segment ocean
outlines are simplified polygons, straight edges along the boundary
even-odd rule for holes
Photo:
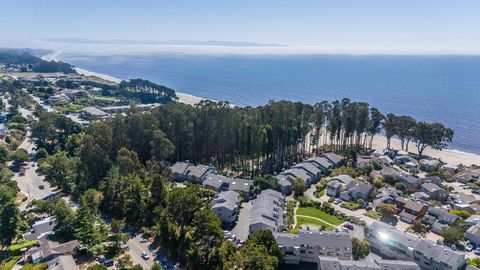
[[[71,54],[64,54],[59,57],[64,61],[83,69],[112,76],[123,79],[142,78],[170,87],[180,92],[216,100],[228,101],[233,104],[256,106],[265,104],[270,100],[283,100],[300,101],[312,104],[326,100],[330,101],[347,97],[354,101],[364,101],[386,113],[410,115],[419,120],[431,122],[440,122],[453,129],[455,133],[453,143],[448,148],[466,152],[480,154],[480,57],[472,56],[357,56],[335,55],[273,56],[209,56],[151,55],[137,56],[121,55],[107,56]]]

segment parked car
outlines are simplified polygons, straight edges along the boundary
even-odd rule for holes
[[[337,199],[334,200],[334,204],[338,205],[339,204],[342,202],[341,200],[337,198]]]
[[[142,252],[142,253],[141,257],[145,260],[147,260],[151,257],[145,252]]]
[[[43,190],[45,188],[44,185],[40,185],[39,188],[41,190]]]
[[[474,252],[476,255],[480,255],[480,247],[477,247]]]
[[[343,225],[343,227],[349,229],[350,230],[354,230],[354,226],[351,224],[347,223]]]
[[[467,244],[465,248],[465,249],[467,252],[471,252],[473,249],[473,245],[469,244]]]

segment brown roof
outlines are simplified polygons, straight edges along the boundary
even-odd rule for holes
[[[407,201],[404,207],[405,209],[409,209],[418,212],[420,212],[425,206],[419,203],[412,200],[407,200]]]

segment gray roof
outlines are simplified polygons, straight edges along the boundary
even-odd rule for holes
[[[399,177],[401,173],[396,169],[389,167],[385,167],[381,169],[380,173],[382,176],[386,176]]]
[[[382,267],[383,270],[407,270],[407,269],[411,270],[416,269],[420,269],[419,265],[414,262],[410,261],[392,260],[386,260],[379,258],[375,258],[375,263]]]
[[[54,217],[47,217],[47,218],[40,220],[36,222],[32,225],[32,231],[24,234],[23,237],[24,239],[29,241],[32,240],[36,240],[41,237],[48,234],[53,234],[54,229],[56,225],[56,222]]]
[[[335,176],[331,178],[332,182],[334,180],[340,181],[339,182],[344,184],[345,185],[351,184],[350,183],[355,181],[351,176],[347,175],[337,175],[339,176]]]
[[[283,247],[294,247],[307,246],[312,247],[316,246],[327,247],[336,247],[345,250],[351,250],[352,246],[350,235],[346,233],[338,233],[326,231],[299,230],[298,234],[284,233],[274,233],[274,236],[277,242],[277,244]]]
[[[228,186],[230,182],[230,178],[221,175],[213,174],[208,174],[203,182],[203,185],[207,187],[216,189],[219,190],[223,185],[223,187],[227,187]]]
[[[456,261],[459,259],[464,260],[465,254],[451,250],[437,244],[431,240],[419,238],[407,233],[402,232],[394,227],[382,222],[374,222],[369,228],[369,233],[376,233],[386,235],[389,237],[389,242],[395,242],[411,249],[417,252],[423,253],[426,258],[437,262],[441,262],[450,265],[456,265]]]
[[[455,263],[459,260],[465,260],[465,254],[455,251],[449,249],[442,246],[438,245],[432,241],[424,239],[421,239],[419,243],[415,248],[416,252],[420,252],[427,258],[437,262],[441,262],[447,265],[458,265]]]
[[[400,179],[410,184],[414,184],[421,185],[423,183],[423,179],[418,178],[413,176],[414,175],[406,174],[401,173],[399,176]]]
[[[53,259],[47,262],[48,268],[46,269],[51,270],[74,270],[78,269],[78,267],[73,258],[71,255],[63,255],[65,256],[60,256]]]
[[[354,191],[359,193],[366,194],[370,193],[373,190],[374,186],[368,183],[359,182],[354,185],[354,186],[349,189],[349,191]]]
[[[218,190],[224,188],[228,190],[234,191],[236,190],[246,192],[250,192],[253,186],[253,180],[241,179],[237,179],[226,177],[221,175],[213,174],[208,174],[203,182],[204,186]]]
[[[182,162],[176,162],[175,164],[170,167],[171,171],[174,173],[181,174],[185,174],[188,167],[193,165],[192,163]]]
[[[213,168],[211,166],[203,165],[198,165],[196,166],[189,166],[186,172],[188,176],[192,176],[197,178],[202,179],[205,177],[207,172]]]
[[[369,226],[369,232],[371,233],[375,233],[379,234],[386,235],[388,236],[390,241],[398,243],[406,247],[412,248],[412,249],[416,247],[419,241],[419,238],[413,235],[398,230],[394,227],[382,222],[374,222],[373,224]]]
[[[262,223],[270,226],[277,229],[278,227],[283,226],[283,206],[285,198],[280,192],[271,189],[267,189],[262,191],[257,197],[257,198],[251,201],[252,205],[250,216],[250,225],[258,223]]]
[[[293,184],[289,181],[287,176],[283,175],[276,175],[278,176],[274,176],[278,179],[278,183],[283,187],[293,186],[291,185]]]
[[[216,195],[214,199],[212,200],[211,205],[212,209],[217,208],[222,208],[222,207],[226,208],[230,210],[235,210],[238,206],[240,202],[238,193],[234,191],[225,191]]]
[[[292,181],[298,178],[302,179],[304,182],[308,182],[312,177],[307,171],[303,169],[293,168],[280,173],[281,175],[290,176]]]
[[[315,164],[320,167],[323,171],[325,171],[329,169],[334,166],[334,164],[326,158],[319,156],[321,157],[316,157],[308,159],[307,162],[310,163]]]
[[[324,256],[319,256],[320,268],[324,270],[420,270],[420,266],[415,263],[410,261],[392,260],[385,260],[378,258],[367,258],[363,260],[358,261],[352,260],[341,260],[336,257]]]
[[[109,115],[107,113],[95,107],[87,107],[83,109],[82,108],[82,112],[84,112],[90,115],[95,116],[101,117]]]
[[[311,163],[305,162],[304,163],[300,163],[293,166],[292,168],[301,168],[305,170],[314,175],[317,175],[321,173],[322,171],[316,166]]]
[[[433,192],[441,190],[446,191],[437,185],[433,183],[424,183],[426,184],[422,184],[421,187],[429,192]]]
[[[472,204],[478,202],[478,201],[474,195],[470,195],[463,193],[458,193],[454,194],[450,193],[450,198],[451,196],[454,200],[456,204]]]
[[[329,153],[322,153],[324,154],[320,155],[326,158],[334,164],[337,164],[341,162],[342,161],[342,157],[341,156],[331,152],[327,152]]]

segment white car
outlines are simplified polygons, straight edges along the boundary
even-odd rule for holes
[[[142,253],[141,257],[145,260],[147,260],[151,257],[145,252],[142,252]]]

